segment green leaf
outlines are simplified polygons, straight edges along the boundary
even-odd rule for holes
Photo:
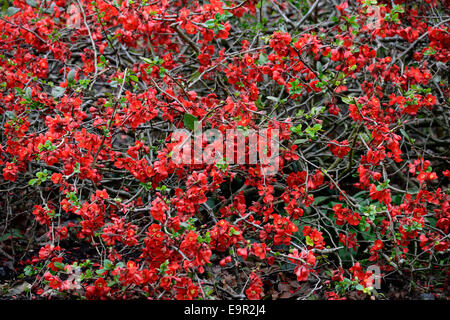
[[[317,63],[317,69],[320,75],[321,73],[322,75],[323,69],[323,67],[321,62],[319,60]]]
[[[114,266],[112,262],[110,260],[106,259],[105,259],[104,263],[104,267],[106,270],[110,270],[113,269],[113,265]]]
[[[277,102],[279,101],[279,98],[271,96],[267,96],[267,99],[272,101]]]
[[[225,13],[221,15],[217,13],[216,15],[216,19],[221,21],[225,21],[229,19],[228,18],[232,17],[233,15],[231,12],[227,11],[225,12],[223,12]]]
[[[209,19],[211,20],[208,20],[204,23],[206,27],[210,28],[210,29],[214,27],[216,22],[215,21],[214,19]]]
[[[414,143],[414,139],[411,139],[409,135],[408,135],[404,129],[400,129],[400,131],[402,134],[409,142]]]
[[[26,97],[29,99],[33,98],[32,97],[32,91],[30,87],[27,87],[25,93]]]
[[[195,128],[195,126],[198,121],[198,119],[194,116],[188,113],[185,113],[184,116],[183,122],[186,128],[187,128],[193,131]]]
[[[131,80],[134,82],[137,82],[135,83],[139,82],[139,81],[138,77],[134,75],[130,75],[129,78]]]
[[[31,265],[27,265],[24,270],[25,275],[30,276],[32,276],[36,274],[37,272]]]
[[[297,135],[302,135],[302,125],[301,123],[296,126],[291,127],[290,130],[291,131],[294,133],[299,134]]]
[[[216,204],[215,199],[211,197],[212,198],[208,198],[205,204],[206,205],[210,208],[214,208]]]
[[[235,229],[231,227],[229,232],[229,236],[238,235],[240,235],[240,232]]]
[[[436,54],[437,51],[434,48],[430,47],[428,48],[424,51],[424,55],[428,55],[427,56]]]
[[[159,72],[161,78],[165,75],[166,71],[166,69],[162,67],[160,67]]]
[[[309,127],[305,129],[305,131],[311,138],[315,138],[316,132],[322,129],[322,125],[320,124],[316,124],[312,127]]]
[[[58,86],[57,87],[53,87],[52,90],[52,96],[56,99],[57,99],[63,96],[65,92],[66,89]]]
[[[261,65],[265,65],[268,61],[268,56],[266,54],[262,53],[259,55],[258,64]]]
[[[6,12],[6,15],[10,17],[14,15],[20,11],[22,9],[14,7],[10,7],[6,10],[5,14]]]
[[[294,145],[305,143],[309,141],[309,139],[298,139],[294,140],[293,144],[296,144]]]
[[[191,81],[195,80],[201,76],[201,73],[197,71],[194,73],[193,73],[189,80],[190,81]]]
[[[151,59],[144,57],[140,57],[143,61],[147,63],[147,64],[154,65],[154,63]]]
[[[96,273],[101,276],[102,275],[106,272],[108,271],[105,269],[98,269],[100,270],[96,270]]]
[[[38,7],[37,6],[37,2],[34,0],[26,0],[26,3],[30,6],[34,8]]]
[[[75,76],[76,72],[74,69],[71,69],[67,75],[67,79],[69,83],[73,83],[74,81]]]
[[[306,241],[305,241],[307,245],[312,246],[314,246],[314,241],[308,236],[306,236]]]
[[[347,104],[350,104],[354,103],[354,98],[351,96],[347,97],[342,97],[342,101]]]

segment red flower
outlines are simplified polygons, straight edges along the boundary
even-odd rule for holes
[[[208,66],[210,63],[210,56],[207,54],[200,54],[198,57],[199,60],[201,65],[204,66]]]
[[[266,255],[266,252],[270,250],[271,249],[267,247],[265,243],[254,243],[252,246],[252,252],[253,254],[261,259],[264,259]]]
[[[247,259],[248,253],[247,248],[239,248],[236,250],[238,255],[240,256],[245,260]]]
[[[169,208],[165,202],[164,200],[159,197],[156,198],[156,199],[152,201],[152,206],[150,210],[151,214],[153,218],[161,222],[163,222],[166,220],[166,216],[165,211],[166,213],[169,209]]]
[[[339,236],[339,242],[344,244],[347,248],[355,250],[357,250],[357,247],[359,247],[358,243],[357,245],[356,235],[357,234],[353,233],[349,237],[344,234],[340,233]]]
[[[54,184],[58,184],[61,183],[62,179],[62,174],[58,173],[53,173],[51,177],[51,179]]]
[[[249,300],[257,300],[261,299],[262,295],[262,282],[258,276],[253,272],[250,275],[249,287],[247,288],[245,292]]]
[[[342,158],[346,155],[347,155],[350,150],[350,147],[348,146],[348,142],[347,140],[343,140],[343,141],[339,143],[338,141],[334,140],[333,140],[329,143],[329,147],[331,151],[333,154],[334,155],[340,158]]]
[[[370,185],[370,190],[369,194],[371,199],[373,200],[377,200],[387,205],[388,204],[390,204],[391,200],[391,194],[389,189],[383,189],[379,191],[378,191],[376,186],[373,184]]]
[[[7,162],[5,167],[3,170],[3,176],[5,180],[14,181],[15,181],[17,172],[18,172],[18,168],[15,163],[9,162]]]
[[[373,243],[375,244],[371,247],[370,251],[377,251],[383,248],[383,242],[379,239],[378,239]]]

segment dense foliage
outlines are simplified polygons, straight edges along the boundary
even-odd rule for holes
[[[14,298],[161,299],[270,299],[285,298],[316,299],[413,298],[427,292],[445,300],[448,294],[449,200],[449,113],[448,62],[450,55],[449,0],[365,0],[349,1],[267,0],[197,1],[175,0],[15,0],[4,1],[0,21],[0,233],[0,294]],[[195,120],[202,120],[203,129],[238,130],[248,142],[248,132],[262,128],[279,133],[278,171],[268,175],[263,164],[237,164],[229,158],[216,159],[211,163],[179,163],[171,157],[179,141],[172,137],[176,128],[193,132]],[[247,144],[244,157],[255,151]],[[257,143],[259,153],[265,145]]]

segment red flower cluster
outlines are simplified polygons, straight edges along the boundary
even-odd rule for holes
[[[339,226],[344,225],[346,221],[349,225],[355,226],[359,225],[361,218],[361,216],[356,212],[354,212],[348,208],[343,208],[342,204],[336,204],[333,208],[334,213],[336,218],[336,224]]]
[[[330,150],[333,154],[339,158],[342,158],[347,155],[350,150],[350,148],[347,140],[343,140],[342,142],[339,142],[335,140],[332,140],[329,145]]]
[[[262,297],[263,293],[262,288],[263,285],[261,279],[253,272],[252,272],[249,277],[249,282],[250,280],[249,286],[246,290],[245,292],[249,300],[258,300]]]
[[[299,252],[298,249],[293,249],[292,253],[288,255],[290,256],[289,260],[293,263],[297,265],[295,268],[294,272],[296,275],[298,281],[306,281],[312,268],[316,265],[316,257],[312,251],[303,251]]]

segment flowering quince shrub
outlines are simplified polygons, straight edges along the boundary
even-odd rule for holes
[[[415,297],[428,292],[439,298],[448,297],[449,203],[449,92],[447,74],[450,55],[449,2],[445,0],[374,0],[334,1],[232,0],[228,1],[142,0],[5,0],[0,21],[0,197],[1,217],[0,252],[2,293],[13,298],[120,299],[267,299],[288,298],[313,299],[375,299]],[[180,128],[191,134],[199,120],[204,129],[244,132],[264,128],[278,135],[277,171],[269,175],[261,163],[237,164],[226,157],[209,162],[175,161],[174,152],[179,143],[173,133]],[[247,146],[239,156],[251,157],[252,150]]]

